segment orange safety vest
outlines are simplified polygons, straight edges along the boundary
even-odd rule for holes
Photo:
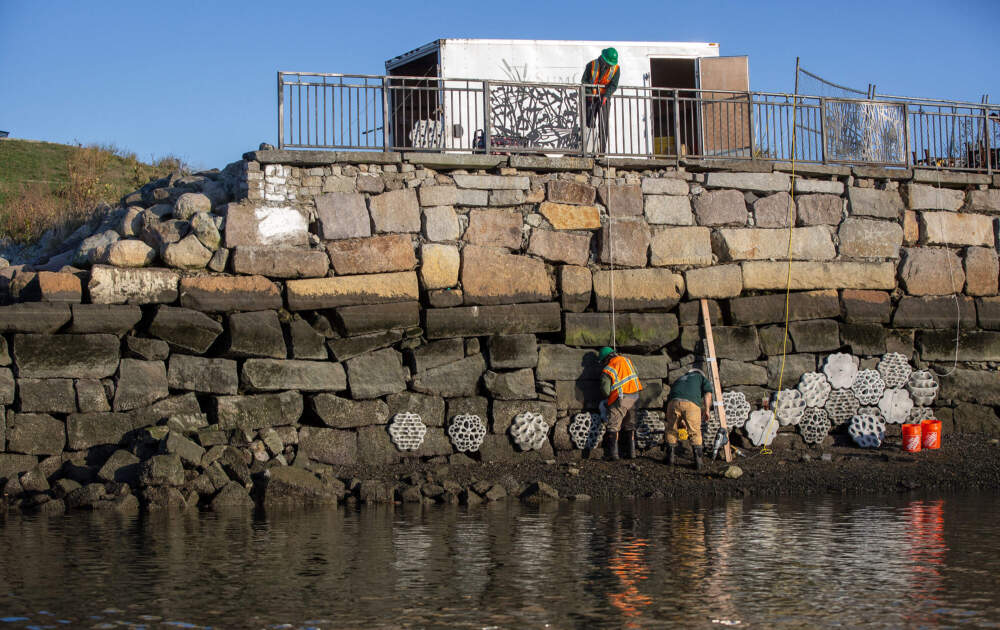
[[[590,87],[590,93],[595,95],[599,92],[602,96],[606,91],[606,87],[617,72],[619,67],[616,63],[616,65],[607,67],[604,73],[598,76],[599,61],[596,59],[590,62],[589,73],[592,79],[592,83],[603,86],[597,89]]]
[[[628,358],[619,355],[611,358],[603,370],[603,374],[608,376],[612,381],[611,393],[606,401],[608,405],[613,404],[618,398],[620,394],[636,394],[642,390],[642,386],[632,363]]]

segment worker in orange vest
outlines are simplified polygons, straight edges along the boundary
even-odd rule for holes
[[[611,96],[618,88],[620,73],[620,69],[618,65],[618,54],[615,48],[607,48],[601,51],[600,57],[589,62],[585,68],[581,82],[586,86],[586,118],[587,136],[592,139],[595,134],[594,127],[599,125],[597,132],[598,146],[594,147],[594,151],[605,152],[607,147],[609,111],[610,107],[609,100]],[[587,144],[594,144],[593,139],[588,142],[585,138],[585,149]]]
[[[639,399],[639,393],[643,388],[632,362],[609,347],[600,349],[599,358],[603,366],[601,384],[607,410],[607,422],[604,441],[604,460],[615,461],[619,459],[619,430],[621,433],[622,455],[625,459],[635,458],[635,406]]]

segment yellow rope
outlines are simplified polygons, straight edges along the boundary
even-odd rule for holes
[[[793,236],[795,221],[795,187],[796,139],[797,94],[793,99],[791,158],[791,175],[790,198],[788,213],[789,223],[789,229],[787,257],[786,285],[784,307],[784,324],[781,359],[777,392],[770,419],[764,431],[764,437],[765,443],[767,434],[776,419],[775,414],[780,402],[787,352],[788,329],[790,316],[789,309],[793,244]],[[766,442],[759,453],[768,455],[773,453]]]

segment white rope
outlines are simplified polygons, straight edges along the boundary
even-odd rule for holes
[[[610,168],[610,156],[606,154],[606,164],[604,172],[605,185],[607,189],[608,219],[609,255],[610,259],[610,285],[611,307],[611,347],[617,352],[616,335],[616,318],[614,277],[614,246],[613,229],[614,219],[611,208],[612,205],[611,200],[612,192],[608,177]]]

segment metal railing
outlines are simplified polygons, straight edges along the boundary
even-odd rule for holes
[[[793,154],[797,161],[826,164],[848,164],[899,167],[911,166],[993,173],[1000,162],[1000,105],[894,97],[859,99],[823,97],[779,93],[673,89],[622,86],[603,107],[592,86],[556,83],[532,83],[468,79],[278,72],[278,140],[279,148],[494,153],[664,158],[792,160]]]

